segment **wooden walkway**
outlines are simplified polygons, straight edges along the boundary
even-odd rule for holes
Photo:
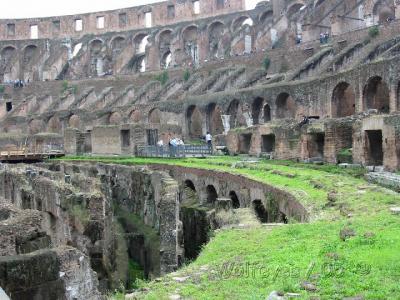
[[[3,163],[29,163],[40,162],[46,159],[60,157],[64,156],[64,153],[59,152],[39,153],[34,153],[26,152],[23,150],[13,150],[11,151],[0,151],[0,162]]]

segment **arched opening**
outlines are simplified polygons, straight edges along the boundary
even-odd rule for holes
[[[255,200],[253,200],[252,205],[255,213],[257,217],[261,223],[268,223],[268,213],[265,208],[261,200],[257,199]]]
[[[208,127],[207,125],[208,130],[212,135],[216,135],[221,134],[224,132],[224,127],[222,121],[221,112],[221,108],[217,105],[214,103],[212,103],[207,106],[207,121]]]
[[[172,53],[169,51],[165,52],[161,59],[160,65],[161,69],[168,69],[170,67],[172,59]]]
[[[130,114],[129,119],[134,123],[139,123],[142,119],[142,115],[140,111],[138,110],[133,110]]]
[[[252,19],[248,16],[241,16],[233,21],[232,26],[232,31],[235,32],[242,29],[247,26],[251,27],[252,25],[253,27],[254,23]]]
[[[270,122],[271,120],[271,110],[269,105],[267,104],[266,104],[263,109],[264,121],[264,123]]]
[[[206,188],[206,203],[209,204],[215,204],[218,198],[218,195],[216,190],[214,186],[212,185],[208,185]]]
[[[69,127],[74,128],[80,128],[80,117],[77,115],[72,115],[69,119]]]
[[[26,47],[24,51],[24,64],[29,64],[34,61],[38,53],[38,50],[37,46],[33,45],[30,45]]]
[[[180,197],[182,197],[180,207],[180,219],[182,223],[182,235],[178,235],[179,241],[184,251],[184,257],[180,258],[179,265],[186,262],[194,259],[199,255],[204,244],[208,242],[209,223],[208,222],[205,210],[200,210],[196,205],[199,201],[195,186],[191,180],[186,180],[183,184],[183,190]]]
[[[259,97],[258,97],[253,101],[252,106],[252,112],[253,124],[255,125],[260,124],[260,115],[262,111],[262,107],[264,100],[263,98]]]
[[[224,32],[224,25],[221,21],[216,21],[209,26],[208,32],[209,42],[209,56],[210,58],[217,57],[223,57],[224,55],[223,43],[222,39]]]
[[[148,116],[149,123],[154,124],[160,124],[161,122],[161,111],[159,109],[155,108],[156,109],[152,109],[149,113],[149,118]]]
[[[62,129],[62,125],[59,118],[56,116],[54,116],[49,119],[47,127],[48,131],[52,133],[61,133]]]
[[[146,52],[146,48],[149,42],[148,40],[150,36],[144,33],[142,33],[140,34],[136,35],[133,41],[134,43],[135,50],[136,54],[143,54]]]
[[[118,112],[114,112],[110,114],[108,120],[108,124],[111,125],[118,125],[122,123],[122,117],[120,113]]]
[[[332,96],[332,117],[335,118],[350,116],[355,114],[355,94],[354,90],[351,85],[346,82],[342,82],[335,86]]]
[[[190,180],[185,180],[184,184],[185,188],[189,188],[191,190],[195,192],[196,190],[194,183]]]
[[[387,1],[381,0],[374,5],[373,10],[373,18],[374,24],[383,24],[392,22],[395,18],[395,10],[393,4],[389,4]]]
[[[203,118],[201,113],[199,109],[194,105],[193,105],[188,108],[187,112],[188,132],[190,137],[193,138],[199,138],[203,135],[202,126],[203,122]]]
[[[229,194],[229,198],[231,199],[232,203],[232,205],[233,209],[237,209],[240,208],[240,202],[238,197],[236,193],[237,192],[231,191]]]
[[[314,7],[316,7],[320,5],[324,2],[326,1],[324,0],[319,0],[315,1]]]
[[[95,76],[100,76],[104,75],[104,62],[102,53],[103,49],[103,41],[97,39],[90,42],[89,46],[90,52],[90,74],[94,75]]]
[[[232,42],[231,49],[232,54],[236,55],[249,54],[252,52],[253,46],[253,36],[254,30],[252,29],[254,22],[250,17],[246,16],[241,16],[232,22],[232,31],[234,34],[234,38]]]
[[[375,109],[382,113],[389,113],[390,109],[390,92],[388,87],[386,83],[385,83],[380,76],[376,76],[369,79],[364,89],[364,96],[363,94],[364,102],[364,106],[365,110],[371,109]]]
[[[124,37],[118,36],[113,39],[111,43],[111,46],[113,53],[119,53],[123,50],[126,45],[126,39]]]
[[[230,104],[228,108],[228,115],[230,115],[230,128],[232,129],[238,126],[238,113],[240,104],[238,100],[234,99]]]
[[[15,48],[11,46],[6,46],[8,47],[3,48],[1,52],[1,62],[0,67],[2,71],[3,69],[3,78],[0,78],[4,81],[8,81],[17,79],[17,70],[15,66],[15,65],[17,61],[17,52]]]
[[[294,118],[296,115],[296,107],[295,102],[291,96],[287,93],[282,93],[278,95],[276,102],[276,117],[279,119],[285,119]]]
[[[305,7],[304,4],[300,3],[296,3],[292,5],[288,8],[287,13],[287,17],[290,19],[297,13],[300,11]]]
[[[198,27],[194,25],[191,25],[184,29],[182,33],[183,46],[186,54],[190,59],[192,64],[195,66],[199,66],[199,59],[198,38]]]
[[[265,26],[265,25],[269,26],[268,25],[272,24],[273,20],[273,11],[271,10],[269,10],[262,13],[259,18],[260,23]]]

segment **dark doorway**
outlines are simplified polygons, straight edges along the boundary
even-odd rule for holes
[[[368,164],[375,166],[382,166],[383,164],[383,140],[382,131],[380,130],[371,130],[366,132],[367,155],[366,159]]]
[[[208,185],[206,189],[207,197],[207,203],[209,204],[213,204],[217,201],[218,195],[216,190],[214,186],[212,185]]]
[[[264,123],[266,123],[271,121],[271,110],[269,105],[267,103],[264,107],[264,112],[263,110],[264,116]]]
[[[229,194],[229,196],[232,201],[232,206],[235,210],[236,209],[240,208],[240,202],[238,197],[236,193],[237,192],[231,191]]]
[[[308,145],[309,158],[322,158],[325,156],[324,155],[325,135],[322,133],[316,133],[318,134],[314,134],[311,136],[311,140]]]
[[[11,111],[13,107],[12,102],[6,102],[6,111],[9,112]]]
[[[241,134],[239,138],[239,150],[241,154],[248,154],[250,150],[251,144],[252,134]]]
[[[254,200],[253,203],[253,208],[257,217],[261,223],[267,223],[268,221],[268,214],[261,200]]]
[[[121,130],[121,139],[122,147],[125,148],[130,147],[130,130]]]
[[[275,148],[275,135],[271,134],[272,135],[262,135],[262,152],[267,153],[269,153],[274,152]]]
[[[389,113],[390,109],[390,91],[386,83],[382,79],[381,77],[377,76],[370,79],[364,89],[364,105],[365,109],[375,109],[382,113]]]

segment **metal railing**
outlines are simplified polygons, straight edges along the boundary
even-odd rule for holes
[[[182,145],[178,146],[141,146],[137,148],[137,156],[142,157],[174,157],[178,158],[187,157],[202,157],[212,155],[212,148],[207,145]]]

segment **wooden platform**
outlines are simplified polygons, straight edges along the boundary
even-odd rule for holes
[[[13,151],[0,151],[0,162],[5,163],[29,163],[40,162],[47,159],[52,158],[60,157],[64,156],[64,153],[26,153],[22,150],[15,150]]]

